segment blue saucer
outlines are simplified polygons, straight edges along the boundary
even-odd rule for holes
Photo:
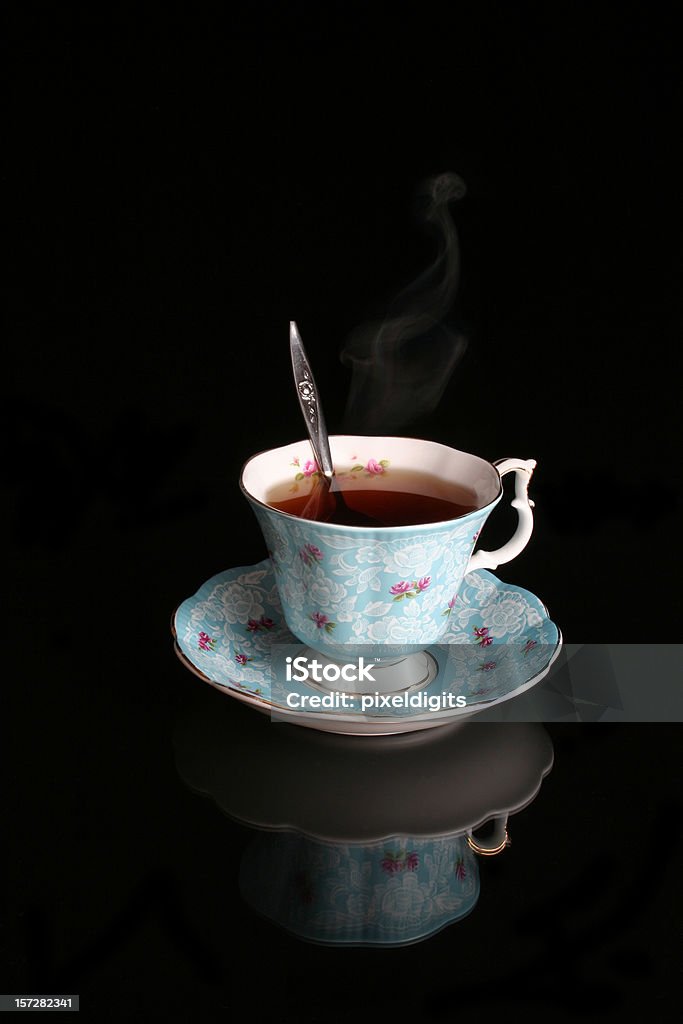
[[[205,582],[194,596],[184,601],[176,611],[172,625],[178,655],[188,668],[208,683],[274,717],[326,731],[371,734],[404,732],[453,722],[522,693],[544,677],[561,649],[561,633],[538,598],[527,590],[502,582],[486,569],[468,574],[448,615],[447,631],[441,644],[428,648],[438,665],[437,677],[422,691],[426,698],[451,694],[465,699],[465,706],[442,706],[438,710],[416,711],[410,707],[373,708],[371,714],[337,708],[291,708],[287,703],[287,684],[270,670],[272,645],[299,644],[285,625],[270,560],[255,565],[228,569]],[[296,694],[320,695],[320,689],[297,682]]]

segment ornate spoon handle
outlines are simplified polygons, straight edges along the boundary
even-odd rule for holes
[[[296,324],[293,320],[290,324],[290,347],[292,364],[299,402],[307,424],[309,436],[317,463],[324,476],[331,480],[334,472],[328,437],[318,391]]]

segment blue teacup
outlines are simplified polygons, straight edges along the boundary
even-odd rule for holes
[[[533,528],[532,504],[526,492],[536,463],[532,460],[507,459],[494,463],[431,441],[399,437],[334,436],[330,440],[335,471],[344,488],[392,489],[392,480],[407,472],[425,474],[442,485],[444,494],[455,486],[471,495],[472,512],[442,521],[394,526],[353,526],[308,520],[273,507],[274,497],[306,495],[322,483],[307,439],[254,455],[244,466],[240,483],[262,529],[272,563],[286,623],[298,640],[326,658],[345,661],[359,658],[396,659],[439,642],[447,628],[449,615],[465,575],[477,568],[493,569],[515,557],[528,544]],[[503,494],[502,476],[516,472],[516,491],[512,504],[518,513],[518,525],[512,538],[497,551],[473,550],[481,531]],[[403,687],[400,680],[388,689]]]

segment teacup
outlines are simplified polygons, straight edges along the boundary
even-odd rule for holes
[[[465,575],[477,568],[493,569],[513,559],[527,544],[533,531],[532,503],[526,494],[536,461],[509,458],[495,463],[432,441],[400,437],[364,436],[331,436],[331,453],[337,474],[348,474],[368,488],[391,487],[392,473],[409,470],[427,473],[449,485],[465,488],[474,496],[474,511],[445,521],[399,526],[355,526],[308,520],[269,506],[274,490],[303,492],[321,484],[309,441],[303,440],[254,455],[243,467],[240,484],[255,513],[267,545],[287,626],[297,639],[324,658],[346,661],[360,657],[395,660],[438,643],[448,628],[448,618]],[[473,550],[481,531],[503,494],[502,477],[513,471],[516,475],[514,506],[519,519],[513,537],[496,551]],[[405,687],[403,680],[388,689]]]

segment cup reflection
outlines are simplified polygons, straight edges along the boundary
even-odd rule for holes
[[[251,841],[243,856],[239,881],[241,894],[254,910],[302,938],[310,941],[340,945],[400,945],[416,942],[463,918],[475,907],[479,894],[479,875],[476,860],[464,836],[433,838],[398,836],[363,844],[322,842],[292,831],[275,834],[260,833]]]

